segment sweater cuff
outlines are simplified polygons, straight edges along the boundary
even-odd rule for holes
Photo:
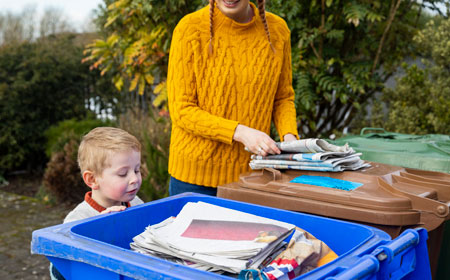
[[[217,139],[222,142],[231,145],[233,141],[233,138],[235,131],[236,128],[239,123],[237,121],[224,119],[222,120],[221,121],[220,128],[218,131]]]
[[[293,121],[289,122],[285,121],[280,124],[280,127],[278,127],[278,131],[280,138],[281,141],[284,141],[284,136],[288,134],[293,134],[298,140],[299,138],[299,134],[297,129],[297,125],[296,121]],[[288,119],[287,117],[284,119]]]
[[[283,142],[284,140],[284,136],[288,134],[291,134],[295,136],[297,140],[300,140],[300,138],[297,132],[288,132],[284,133],[281,137],[280,135],[280,141]]]

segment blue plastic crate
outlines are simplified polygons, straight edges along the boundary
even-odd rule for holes
[[[233,279],[228,277],[195,269],[131,251],[129,245],[133,237],[143,232],[148,225],[158,223],[170,216],[176,216],[186,203],[201,201],[297,225],[323,241],[338,254],[340,258],[295,279],[431,279],[426,243],[427,233],[424,229],[408,230],[393,241],[387,233],[371,227],[322,217],[261,206],[191,193],[187,193],[171,197],[133,207],[122,212],[108,214],[70,223],[50,227],[34,231],[31,244],[31,253],[46,255],[66,279]]]

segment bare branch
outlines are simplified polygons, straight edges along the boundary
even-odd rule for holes
[[[310,46],[312,49],[316,57],[320,60],[322,60],[322,58],[320,54],[319,54],[314,46],[313,42],[310,42]]]
[[[322,0],[321,7],[321,25],[319,29],[320,31],[320,40],[319,51],[320,57],[323,57],[324,36],[325,32],[325,0]]]
[[[391,7],[388,21],[379,44],[377,51],[372,68],[371,72],[372,76],[374,72],[378,63],[384,43],[392,23],[395,17],[395,15],[402,0],[397,0],[396,4],[394,5],[395,0],[392,0],[392,4]]]

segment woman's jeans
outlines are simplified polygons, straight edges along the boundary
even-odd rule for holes
[[[217,192],[217,188],[209,187],[193,184],[188,183],[178,180],[173,177],[170,177],[169,188],[169,195],[171,196],[182,193],[187,192],[191,192],[203,194],[212,196],[216,196]]]

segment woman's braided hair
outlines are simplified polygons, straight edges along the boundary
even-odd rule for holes
[[[209,12],[210,24],[210,36],[209,49],[209,53],[212,54],[213,50],[212,45],[212,41],[214,33],[213,26],[213,19],[214,9],[215,1],[213,0],[209,0],[210,8]]]
[[[273,46],[271,41],[271,37],[266,18],[265,7],[265,0],[259,0],[257,1],[258,5],[259,14],[261,18],[269,44],[273,52],[275,52],[275,50]],[[212,42],[214,34],[213,25],[213,16],[214,12],[215,0],[209,0],[210,8],[209,12],[210,24],[210,37],[209,48],[209,52],[211,55],[213,51]]]

